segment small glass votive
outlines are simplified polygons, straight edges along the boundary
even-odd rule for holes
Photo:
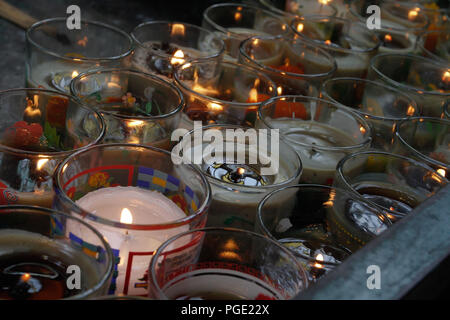
[[[450,178],[450,120],[431,118],[414,117],[403,121],[398,124],[395,131],[396,141],[394,148],[395,152],[418,160],[425,163],[429,166],[436,170],[436,172],[447,178]]]
[[[147,146],[126,144],[109,144],[96,146],[74,154],[66,159],[58,168],[55,178],[55,189],[57,194],[54,207],[81,217],[105,236],[113,249],[116,261],[110,294],[137,295],[147,295],[147,271],[150,258],[162,242],[179,233],[204,226],[211,195],[209,184],[201,171],[190,165],[183,164],[177,165],[172,162],[171,154],[167,151]],[[79,238],[83,241],[91,241],[89,234],[80,233]]]
[[[321,93],[323,98],[352,109],[366,120],[371,127],[372,133],[372,147],[387,151],[391,148],[394,136],[395,126],[400,121],[409,117],[419,115],[420,113],[415,101],[411,97],[392,87],[387,86],[380,83],[364,79],[354,78],[333,78],[323,83]]]
[[[327,185],[332,185],[337,164],[345,155],[370,148],[371,141],[371,129],[365,120],[360,116],[347,108],[325,100],[312,97],[298,96],[279,96],[263,102],[258,110],[257,128],[279,129],[280,135],[284,141],[293,147],[299,155],[303,166],[303,170],[300,181],[304,183],[313,183]]]
[[[151,261],[148,273],[150,289],[149,296],[155,299],[165,300],[285,300],[294,298],[309,285],[305,270],[289,250],[269,238],[247,231],[229,228],[206,228],[191,231],[172,237],[160,246]]]
[[[421,36],[418,42],[418,48],[421,54],[424,56],[442,63],[450,63],[450,30],[434,30],[425,33]]]
[[[285,16],[285,20],[288,22],[296,16],[312,15],[317,14],[327,16],[336,16],[338,11],[332,2],[328,0],[258,0],[262,5],[269,10],[281,16]]]
[[[184,105],[184,101],[181,91],[174,85],[156,76],[136,71],[125,69],[102,69],[81,74],[72,80],[71,87],[71,93],[83,103],[100,112],[105,120],[106,124],[106,132],[103,143],[129,143],[149,145],[168,150],[170,149],[172,131],[178,127]]]
[[[55,89],[62,92],[69,93],[69,87],[71,80],[79,74],[88,70],[104,67],[129,67],[133,49],[131,37],[125,32],[112,26],[98,22],[81,20],[81,29],[68,30],[65,18],[52,18],[35,23],[26,31],[27,62],[26,83],[27,87],[36,88]]]
[[[365,78],[370,63],[370,59],[376,54],[381,43],[375,32],[369,30],[365,24],[341,18],[316,15],[295,18],[291,23],[291,27],[297,36],[312,43],[328,52],[335,58],[337,65],[337,69],[334,76],[345,76]]]
[[[185,23],[164,21],[149,21],[139,25],[132,31],[131,35],[136,45],[136,49],[132,59],[132,66],[136,69],[148,73],[155,73],[169,78],[173,77],[174,68],[177,66],[195,59],[208,59],[219,61],[222,59],[224,51],[224,43],[221,38],[212,32],[203,28],[193,25]]]
[[[372,59],[368,77],[369,79],[379,81],[395,88],[411,96],[416,102],[421,111],[423,116],[441,117],[444,104],[450,97],[450,66],[438,63],[433,60],[414,55],[392,54],[380,54]]]
[[[381,21],[386,20],[385,23],[391,24],[394,26],[402,26],[406,29],[415,34],[418,35],[423,32],[427,29],[430,23],[429,19],[425,12],[418,6],[410,3],[406,3],[390,1],[383,1],[380,6],[381,12]]]
[[[382,213],[371,207],[362,200],[343,190],[321,185],[310,185],[306,184],[287,187],[273,191],[260,202],[258,209],[256,230],[291,250],[308,272],[309,280],[314,282],[338,266],[353,252],[357,250],[389,227],[392,223]],[[274,208],[273,203],[280,199],[284,200],[282,205]]]
[[[12,89],[0,92],[0,205],[11,204],[34,205],[44,207],[51,207],[54,197],[52,176],[57,165],[72,152],[86,148],[101,141],[105,131],[105,126],[101,115],[82,104],[72,97],[60,92],[40,89]]]
[[[256,215],[256,209],[259,202],[266,194],[281,187],[298,183],[302,170],[302,164],[296,152],[285,142],[279,139],[278,132],[270,132],[270,130],[258,130],[251,128],[233,125],[210,125],[196,128],[183,136],[181,142],[174,147],[173,152],[183,158],[186,163],[195,163],[205,175],[212,188],[212,200],[208,215],[207,227],[232,227],[249,230],[254,230]],[[215,155],[209,155],[211,135],[218,137],[215,143]],[[241,134],[246,134],[243,138]]]
[[[321,83],[332,76],[336,70],[336,63],[334,58],[330,54],[314,45],[309,44],[299,39],[295,40],[287,39],[276,37],[252,37],[242,42],[240,47],[239,58],[239,62],[255,68],[264,73],[277,84],[277,95],[294,95],[317,96]]]
[[[340,161],[336,173],[335,185],[351,192],[367,200],[370,205],[383,211],[392,222],[396,222],[404,217],[425,200],[433,195],[448,184],[447,179],[443,177],[430,167],[423,163],[400,155],[383,152],[373,151],[361,152],[350,155]]]
[[[0,300],[46,300],[69,299],[83,299],[101,296],[107,293],[113,272],[113,256],[110,246],[99,232],[81,220],[64,213],[34,206],[11,205],[13,206],[0,206]],[[89,234],[90,242],[81,242],[77,240],[80,233]],[[73,276],[79,275],[79,287],[71,287],[67,284],[73,283]]]
[[[261,8],[244,4],[232,3],[221,3],[210,6],[206,9],[203,14],[202,26],[207,29],[212,31],[221,36],[225,43],[225,48],[228,60],[234,60],[238,58],[239,52],[239,46],[242,41],[252,36],[269,36],[288,35],[290,32],[288,25],[284,22],[283,17]]]
[[[182,65],[175,73],[175,82],[181,89],[186,99],[186,107],[183,113],[180,127],[193,129],[193,121],[202,121],[204,125],[211,124],[231,124],[253,126],[256,118],[256,111],[260,102],[276,95],[276,85],[269,77],[255,69],[243,65],[230,62],[217,63],[209,61],[195,61]]]

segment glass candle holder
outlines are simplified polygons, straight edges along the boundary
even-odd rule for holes
[[[174,85],[156,76],[136,71],[125,69],[104,69],[81,74],[71,82],[71,91],[73,96],[101,113],[106,123],[106,132],[103,142],[108,143],[130,143],[150,145],[169,150],[171,144],[170,139],[173,130],[178,127],[184,105],[184,101],[181,91]]]
[[[296,16],[313,15],[336,16],[338,10],[331,1],[325,0],[258,0],[262,5],[269,10],[281,16],[285,16],[286,23],[289,23],[291,19]]]
[[[136,45],[136,49],[132,60],[132,64],[135,69],[148,73],[155,73],[169,78],[173,77],[174,68],[177,66],[195,59],[209,59],[218,61],[222,59],[224,51],[224,43],[221,38],[212,32],[203,28],[193,25],[185,23],[164,21],[151,21],[140,24],[132,31],[131,35]]]
[[[424,56],[442,63],[450,63],[450,30],[434,30],[424,33],[420,38],[418,42],[418,48],[421,54]]]
[[[341,76],[347,76],[365,78],[370,63],[370,59],[376,54],[381,42],[374,31],[369,30],[365,24],[345,19],[335,17],[317,16],[306,16],[294,19],[291,24],[291,28],[293,29],[297,36],[311,42],[330,53],[335,59],[337,64],[336,77]]]
[[[398,124],[395,131],[396,139],[396,143],[394,148],[395,152],[418,160],[425,163],[437,171],[436,172],[447,178],[450,178],[450,151],[449,147],[450,141],[450,121],[442,119],[414,117],[403,121]]]
[[[391,147],[395,129],[395,125],[401,121],[411,116],[418,116],[420,113],[415,101],[411,97],[392,87],[387,86],[380,83],[364,79],[354,78],[334,78],[325,82],[322,87],[322,96],[326,99],[352,109],[366,120],[371,127],[372,133],[372,147],[386,151]]]
[[[321,83],[332,76],[336,70],[336,63],[334,58],[325,51],[300,39],[294,40],[272,37],[268,38],[260,37],[252,37],[242,42],[240,47],[239,62],[255,68],[269,76],[277,84],[277,95],[294,95],[317,96]]]
[[[193,121],[202,121],[204,125],[213,123],[253,126],[256,118],[256,111],[260,102],[275,96],[277,91],[275,83],[264,74],[255,69],[239,64],[228,62],[217,63],[209,61],[197,61],[181,66],[175,73],[175,82],[181,89],[185,97],[186,105],[180,126],[187,129],[193,129]]]
[[[286,35],[290,34],[289,28],[281,16],[260,8],[244,4],[230,3],[221,3],[210,6],[206,9],[203,14],[202,26],[207,29],[212,31],[221,36],[225,43],[225,49],[229,59],[234,60],[238,58],[239,52],[239,46],[242,41],[250,37],[259,35],[264,36],[271,36]]]
[[[68,30],[65,18],[52,18],[35,23],[26,32],[27,59],[26,64],[27,71],[26,76],[26,87],[36,88],[55,89],[62,92],[69,93],[69,87],[71,80],[79,74],[88,70],[103,67],[126,67],[130,65],[132,49],[132,39],[127,33],[117,28],[98,22],[81,20],[81,29]]]
[[[412,55],[390,54],[380,54],[372,59],[368,78],[372,80],[376,80],[393,87],[411,96],[416,102],[421,111],[423,116],[441,117],[444,105],[450,97],[450,67],[444,64],[440,64],[432,60],[418,56]]]
[[[54,91],[39,89],[14,89],[0,92],[0,205],[12,204],[33,205],[44,207],[51,207],[54,197],[52,176],[57,165],[72,152],[86,148],[99,142],[103,137],[105,129],[103,120],[99,114],[76,101],[73,97]]]
[[[343,190],[321,185],[310,185],[305,184],[287,187],[272,192],[261,201],[258,207],[257,223],[256,230],[291,250],[308,272],[309,280],[313,283],[341,264],[352,252],[357,250],[389,227],[391,223],[388,218],[351,194]],[[283,205],[273,210],[273,203],[279,201],[280,198],[284,199]]]
[[[279,129],[281,137],[296,150],[302,160],[303,170],[300,181],[304,183],[314,183],[328,185],[332,184],[337,164],[345,155],[370,148],[371,139],[371,131],[369,126],[363,118],[347,108],[328,101],[312,97],[296,96],[279,96],[263,102],[258,110],[258,117],[257,128]]]
[[[160,246],[152,259],[149,269],[150,281],[150,297],[163,300],[284,300],[293,298],[308,286],[307,276],[303,268],[290,251],[268,238],[255,233],[237,229],[225,228],[206,228],[198,230],[189,231],[171,238]]]
[[[370,205],[383,211],[392,222],[396,222],[405,216],[426,199],[432,196],[442,188],[449,182],[434,170],[423,163],[410,158],[394,154],[383,152],[369,151],[371,152],[361,152],[350,155],[340,161],[336,173],[335,185],[355,194],[365,199]]]
[[[96,146],[68,157],[58,168],[55,178],[55,188],[57,195],[54,207],[81,217],[105,236],[113,249],[116,261],[110,294],[137,295],[147,295],[147,268],[152,255],[162,242],[179,233],[204,226],[210,199],[211,190],[205,177],[197,168],[186,164],[175,165],[171,160],[170,152],[148,146],[124,144],[109,144]],[[91,241],[87,233],[78,235],[84,241]]]
[[[182,157],[185,162],[196,164],[207,177],[212,189],[212,200],[208,216],[207,226],[214,227],[234,227],[249,230],[254,230],[256,208],[260,200],[268,193],[281,187],[298,183],[302,170],[302,164],[296,152],[285,142],[279,139],[278,132],[268,132],[268,130],[259,130],[232,125],[207,125],[209,126],[198,127],[184,135],[179,144],[174,147],[173,151]],[[208,155],[211,149],[210,139],[212,135],[219,138],[214,146],[215,156]],[[242,139],[241,133],[246,134]]]
[[[107,293],[113,272],[113,256],[110,246],[99,232],[81,220],[61,212],[32,206],[11,205],[13,206],[0,206],[0,299],[27,300],[83,299],[101,296]],[[71,288],[68,284],[73,282],[68,278],[73,276],[75,271],[79,274],[79,287]],[[79,233],[89,234],[91,242],[78,242]]]

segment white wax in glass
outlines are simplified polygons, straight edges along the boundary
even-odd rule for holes
[[[117,222],[137,224],[160,224],[169,223],[186,217],[185,213],[172,201],[159,192],[135,187],[111,187],[96,190],[87,194],[75,202],[81,208],[102,218]],[[146,280],[139,279],[145,279],[152,253],[167,239],[181,232],[188,231],[188,225],[152,231],[148,230],[128,230],[86,220],[90,224],[96,228],[107,240],[112,248],[119,250],[120,262],[118,266],[118,275],[115,281],[117,288],[115,294],[145,295],[147,291],[145,287]],[[124,208],[128,209],[128,214],[122,215]],[[85,241],[90,241],[82,235],[78,235]]]

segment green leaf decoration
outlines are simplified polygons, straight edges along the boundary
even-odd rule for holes
[[[149,114],[150,114],[150,113],[152,109],[152,105],[151,101],[150,101],[146,103],[145,107],[146,109],[146,113]]]
[[[60,137],[58,133],[57,132],[56,128],[52,127],[48,122],[45,122],[43,135],[44,135],[47,141],[49,147],[56,149],[59,149],[60,143]]]

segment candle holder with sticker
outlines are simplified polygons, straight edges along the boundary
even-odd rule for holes
[[[253,232],[230,228],[204,228],[183,233],[171,238],[160,246],[152,259],[149,269],[151,290],[148,295],[154,299],[165,300],[286,300],[295,298],[299,293],[308,287],[308,279],[304,268],[295,258],[291,252],[273,240]]]
[[[443,108],[450,96],[450,66],[416,55],[392,54],[387,53],[378,55],[371,60],[371,64],[369,72],[368,79],[378,81],[393,87],[410,96],[415,100],[423,115],[431,117],[441,117]]]
[[[308,41],[330,53],[336,59],[337,69],[334,76],[339,77],[344,77],[342,76],[365,78],[370,63],[370,59],[377,54],[379,47],[381,43],[375,32],[369,30],[365,24],[347,19],[317,15],[311,15],[297,18],[292,21],[291,28],[296,34],[296,36]]]
[[[336,63],[334,58],[330,54],[323,50],[300,39],[295,40],[276,37],[252,37],[242,42],[240,47],[239,56],[239,62],[253,67],[266,74],[277,84],[277,95],[294,95],[317,96],[321,83],[327,79],[332,77],[336,70]]]
[[[83,221],[65,213],[35,206],[10,205],[0,207],[0,299],[34,300],[81,299],[98,297],[107,294],[113,272],[114,257],[109,244],[99,232]],[[79,241],[79,233],[89,234],[90,242]],[[79,286],[71,287],[67,284],[77,284],[73,279],[77,279]]]
[[[366,200],[369,205],[382,211],[392,222],[396,222],[403,218],[422,202],[434,195],[448,184],[448,180],[439,174],[433,169],[422,162],[396,154],[378,151],[367,151],[352,154],[346,157],[339,162],[336,173],[335,186],[342,188]]]
[[[148,146],[125,144],[109,144],[92,147],[69,157],[58,167],[55,179],[55,190],[57,195],[54,207],[71,213],[93,226],[108,239],[116,259],[115,272],[109,294],[138,295],[147,295],[147,269],[152,255],[162,242],[179,233],[204,226],[211,197],[209,184],[200,170],[188,164],[175,165],[169,152]],[[89,241],[89,235],[78,236],[84,241]]]
[[[40,89],[12,89],[0,92],[0,205],[11,204],[34,205],[44,207],[51,207],[54,197],[52,176],[57,165],[65,158],[72,153],[98,143],[104,135],[105,126],[101,115],[82,104],[72,97],[55,91]]]
[[[360,116],[347,108],[326,100],[312,97],[300,96],[278,96],[262,103],[258,110],[257,128],[278,129],[283,140],[294,148],[299,155],[303,165],[303,170],[300,182],[305,183],[313,183],[327,185],[332,185],[337,163],[346,155],[355,152],[368,149],[371,143],[371,130],[367,122]]]
[[[222,59],[225,45],[220,36],[217,35],[211,31],[197,26],[185,23],[164,21],[149,21],[139,25],[132,31],[131,35],[136,45],[136,49],[132,61],[132,67],[146,73],[154,73],[165,77],[172,78],[174,70],[177,66],[189,61],[198,59],[213,60],[219,61]]]
[[[286,24],[281,16],[255,6],[237,3],[219,3],[211,6],[206,9],[203,14],[202,26],[207,29],[213,31],[222,38],[225,43],[226,58],[230,60],[237,60],[239,53],[239,46],[242,41],[252,36],[277,36],[281,35],[286,36],[290,34],[289,26]]]
[[[231,125],[209,125],[201,127],[197,127],[183,136],[181,141],[174,147],[173,152],[183,158],[186,162],[195,163],[206,176],[211,186],[212,192],[212,200],[207,223],[207,227],[231,227],[248,230],[254,230],[256,215],[256,208],[260,200],[268,193],[276,189],[298,183],[302,172],[302,164],[296,152],[285,142],[279,139],[278,132],[267,130],[257,130],[253,128]],[[216,151],[214,156],[210,157],[207,153],[211,147],[209,141],[211,135],[218,138],[217,143],[214,147]],[[244,132],[247,137],[242,140],[239,135]],[[204,137],[200,142],[198,137]]]
[[[327,0],[258,0],[262,5],[269,10],[281,16],[285,16],[286,23],[291,21],[295,16],[314,15],[337,16],[338,11],[332,2]]]
[[[394,152],[413,158],[425,163],[434,169],[440,174],[448,179],[450,176],[450,151],[449,147],[450,141],[450,120],[424,117],[412,117],[399,123],[396,127],[395,134],[395,139]]]
[[[265,197],[258,206],[257,224],[256,231],[276,241],[291,250],[308,272],[309,280],[315,282],[338,266],[350,255],[387,229],[391,224],[388,218],[350,193],[343,190],[321,185],[311,185],[305,184],[282,188],[274,191]],[[280,198],[286,199],[282,205],[273,210],[273,204]]]
[[[175,82],[181,88],[186,101],[186,105],[180,126],[189,130],[193,129],[193,121],[202,121],[203,125],[214,124],[231,124],[249,126],[253,126],[256,119],[256,111],[260,102],[276,95],[276,85],[269,77],[255,69],[239,64],[228,62],[217,63],[210,61],[194,61],[183,65],[175,73]]]
[[[66,18],[53,18],[40,21],[32,25],[26,32],[27,61],[26,86],[32,88],[41,88],[57,90],[62,92],[69,93],[69,87],[71,80],[79,74],[90,69],[120,67],[126,67],[130,65],[131,54],[133,50],[131,37],[125,32],[117,28],[100,22],[81,20],[81,29],[68,29]]]
[[[321,93],[324,98],[331,101],[352,109],[366,120],[372,128],[372,147],[386,151],[392,147],[395,129],[395,125],[401,121],[410,117],[419,115],[420,111],[417,106],[416,102],[408,95],[394,88],[381,83],[359,78],[333,78],[323,83]]]
[[[129,143],[149,145],[168,150],[171,144],[170,139],[173,130],[177,128],[179,123],[184,104],[184,100],[181,91],[174,85],[156,76],[136,71],[125,69],[102,69],[81,74],[74,78],[70,86],[72,95],[102,114],[106,123],[106,132],[103,143]]]

